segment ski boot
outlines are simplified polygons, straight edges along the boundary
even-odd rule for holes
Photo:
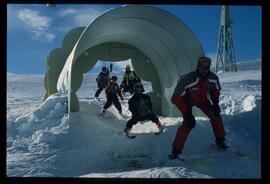
[[[121,116],[123,115],[122,112],[122,110],[120,110],[118,111]]]
[[[100,98],[99,100],[98,96],[95,96],[94,98],[96,102],[100,102]]]
[[[224,150],[226,150],[228,147],[225,142],[225,139],[223,138],[216,138],[215,142],[216,142],[217,149]]]
[[[171,160],[180,159],[178,155],[182,153],[181,149],[177,149],[173,148],[171,154],[168,155],[169,159]]]
[[[132,139],[136,137],[135,135],[132,135],[130,131],[132,129],[130,129],[126,127],[124,130],[124,132],[125,132],[127,137]]]
[[[104,116],[104,115],[106,111],[106,109],[102,108],[100,113],[99,114],[100,116]]]
[[[157,124],[156,122],[157,129],[158,127],[158,132],[154,133],[157,134],[163,133],[162,132],[164,127],[163,126],[159,121]]]

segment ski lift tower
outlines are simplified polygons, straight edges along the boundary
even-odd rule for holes
[[[220,26],[218,39],[217,52],[216,71],[217,73],[220,69],[223,71],[227,72],[232,71],[237,72],[233,43],[232,27],[232,23],[230,19],[229,12],[229,7],[223,4],[221,12]]]

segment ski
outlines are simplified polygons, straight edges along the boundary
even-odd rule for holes
[[[165,130],[163,126],[158,132],[154,132],[155,135],[159,135],[166,131],[166,128]]]
[[[186,164],[184,165],[189,166],[194,168],[198,168],[207,167],[211,166],[214,160],[213,158],[208,155],[207,156],[195,157],[189,156],[191,157],[185,157],[177,156],[176,158],[170,155],[168,155],[169,157],[169,161],[173,161],[174,160],[179,162],[180,160],[180,164]]]
[[[152,132],[157,136],[163,133],[161,132],[163,131],[158,131],[160,132]]]
[[[162,132],[162,131],[158,132],[148,132],[152,134],[153,134],[157,136],[163,133]],[[137,136],[135,135],[134,134],[137,134],[135,133],[134,133],[133,135],[128,135],[126,134],[127,137],[131,139],[133,139]],[[147,134],[149,133],[144,133]],[[139,132],[139,134],[140,134],[140,133]]]
[[[97,117],[105,119],[111,119],[113,117],[107,117],[103,114],[99,113],[95,114],[97,115]]]
[[[247,158],[251,156],[247,153],[239,150],[237,150],[237,149],[233,147],[230,147],[228,148],[230,152],[231,151],[235,153],[237,155],[243,158]]]
[[[214,160],[212,157],[207,157],[207,158],[191,159],[188,161],[188,163],[190,166],[198,168],[199,167],[207,167],[211,166]]]
[[[210,145],[216,150],[220,152],[225,152],[223,153],[230,152],[235,153],[236,155],[243,158],[245,157],[245,158],[249,157],[249,154],[243,151],[241,151],[231,146],[228,146],[228,148],[226,150],[218,149],[216,145],[214,144]]]
[[[189,162],[192,161],[186,158],[179,157],[176,159],[182,162]]]
[[[190,162],[190,160],[189,159],[178,156],[176,158],[170,154],[168,156],[170,161],[171,160],[177,160],[183,162]]]
[[[126,135],[129,139],[133,139],[137,137],[134,135],[130,136],[126,134]]]
[[[119,114],[120,118],[125,119],[129,118],[129,117],[123,114]]]

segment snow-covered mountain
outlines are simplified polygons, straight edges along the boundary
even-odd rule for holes
[[[261,63],[257,60],[257,64],[243,68],[239,67],[239,71],[235,73],[218,73],[222,87],[220,103],[228,143],[234,148],[229,151],[220,153],[211,147],[214,142],[214,136],[208,119],[203,117],[196,117],[197,123],[195,128],[191,131],[183,151],[183,157],[192,160],[188,162],[172,161],[168,160],[168,154],[171,150],[171,145],[182,118],[158,117],[165,126],[164,132],[158,136],[153,133],[157,130],[154,124],[149,121],[140,122],[133,127],[132,132],[139,134],[135,139],[128,139],[122,131],[131,114],[128,110],[127,98],[122,103],[124,117],[119,115],[114,107],[109,108],[106,118],[101,118],[96,115],[100,110],[105,100],[104,91],[100,96],[102,101],[97,101],[88,97],[93,97],[96,89],[95,76],[91,75],[86,75],[82,86],[77,93],[81,103],[81,112],[73,113],[69,120],[66,114],[67,102],[67,97],[57,94],[52,95],[43,103],[43,98],[45,94],[43,75],[7,75],[7,168],[7,176],[57,177],[61,176],[68,177],[113,178],[117,177],[126,178],[261,178],[261,68],[256,66]],[[146,91],[151,90],[151,84],[144,83]]]

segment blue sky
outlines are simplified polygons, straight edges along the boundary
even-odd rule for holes
[[[47,55],[55,48],[60,47],[64,35],[74,28],[81,26],[86,26],[94,20],[98,16],[110,9],[122,6],[117,4],[109,5],[93,5],[60,4],[53,8],[49,8],[44,4],[7,4],[7,71],[10,73],[18,73],[45,74],[45,60]],[[152,5],[168,11],[176,16],[186,23],[193,31],[199,40],[204,50],[205,54],[213,59],[216,57],[217,41],[220,19],[221,6],[211,5]],[[233,31],[236,62],[251,59],[261,58],[261,47],[262,19],[260,6],[241,6],[230,6],[230,15],[233,22]],[[100,69],[97,66],[94,70]],[[122,63],[117,66],[121,67]]]

